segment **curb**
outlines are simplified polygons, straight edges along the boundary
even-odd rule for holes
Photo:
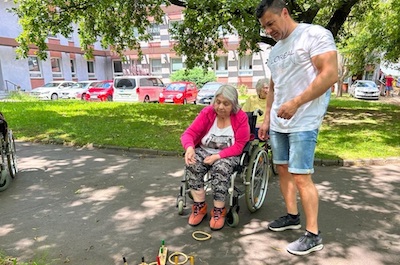
[[[340,159],[334,160],[314,158],[314,166],[324,166],[322,167],[331,166],[343,167],[360,166],[385,165],[392,164],[400,164],[400,157],[390,157],[386,158],[374,158],[366,159],[346,160]],[[124,147],[107,145],[93,144],[89,144],[80,147],[104,149],[129,152],[141,155],[144,157],[149,156],[158,156],[183,157],[183,152],[148,149],[142,148]],[[51,144],[68,146],[75,147],[80,146],[73,143],[68,142],[56,141],[43,141],[39,142],[34,142],[41,144]],[[19,142],[24,142],[22,141],[16,141]]]

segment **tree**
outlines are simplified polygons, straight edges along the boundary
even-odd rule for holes
[[[259,51],[259,42],[274,45],[274,41],[267,36],[263,35],[254,12],[260,0],[185,0],[172,0],[168,1],[156,0],[46,0],[15,0],[17,7],[13,9],[19,18],[23,30],[17,40],[20,44],[17,50],[21,56],[27,56],[30,44],[35,44],[39,50],[38,54],[41,59],[46,57],[46,46],[45,41],[49,33],[53,34],[60,33],[66,37],[72,33],[75,24],[78,28],[82,47],[88,57],[92,56],[92,45],[99,39],[103,47],[109,48],[122,55],[125,49],[137,50],[141,54],[139,41],[147,41],[152,37],[145,32],[152,22],[162,23],[163,13],[163,6],[172,4],[185,7],[184,12],[185,20],[181,23],[176,23],[171,31],[178,41],[174,48],[179,55],[186,56],[186,67],[191,68],[197,66],[208,67],[215,59],[219,50],[225,50],[223,34],[234,33],[239,35],[240,39],[238,50],[240,56],[247,51],[255,52]],[[367,21],[366,15],[382,2],[378,0],[286,0],[296,20],[303,22],[319,24],[330,30],[338,41],[352,36],[344,25],[350,16],[352,24],[357,25],[358,21]],[[386,45],[384,49],[391,49],[395,52],[396,48]],[[132,34],[136,30],[138,35]]]
[[[346,25],[350,28],[348,37],[343,39],[339,46],[342,53],[351,64],[348,64],[349,70],[352,75],[356,75],[363,72],[366,65],[379,63],[382,60],[389,62],[398,62],[400,58],[400,9],[400,2],[396,0],[390,0],[375,3],[373,9],[366,10],[363,17],[355,23],[350,23]]]

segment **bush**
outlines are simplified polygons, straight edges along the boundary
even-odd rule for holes
[[[201,68],[198,67],[191,69],[182,69],[177,71],[170,75],[170,80],[173,81],[189,81],[195,83],[198,88],[201,88],[205,83],[218,80],[217,79],[215,73],[212,71],[205,71]]]
[[[238,90],[239,96],[243,96],[247,95],[248,87],[246,85],[242,84],[237,88]]]

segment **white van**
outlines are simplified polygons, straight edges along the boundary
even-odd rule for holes
[[[162,81],[158,78],[153,76],[120,76],[114,78],[114,85],[113,102],[159,102],[159,96],[165,86]]]

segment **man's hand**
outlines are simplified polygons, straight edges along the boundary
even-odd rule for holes
[[[264,141],[268,138],[269,124],[269,119],[266,117],[264,121],[260,127],[258,131],[258,137],[259,139]]]
[[[185,161],[186,165],[194,164],[196,162],[195,155],[195,151],[193,147],[189,147],[186,149],[185,156]]]
[[[283,104],[282,104],[278,110],[277,115],[280,118],[287,119],[287,120],[292,118],[295,114],[299,107],[295,102],[294,100],[291,100],[287,102]]]

